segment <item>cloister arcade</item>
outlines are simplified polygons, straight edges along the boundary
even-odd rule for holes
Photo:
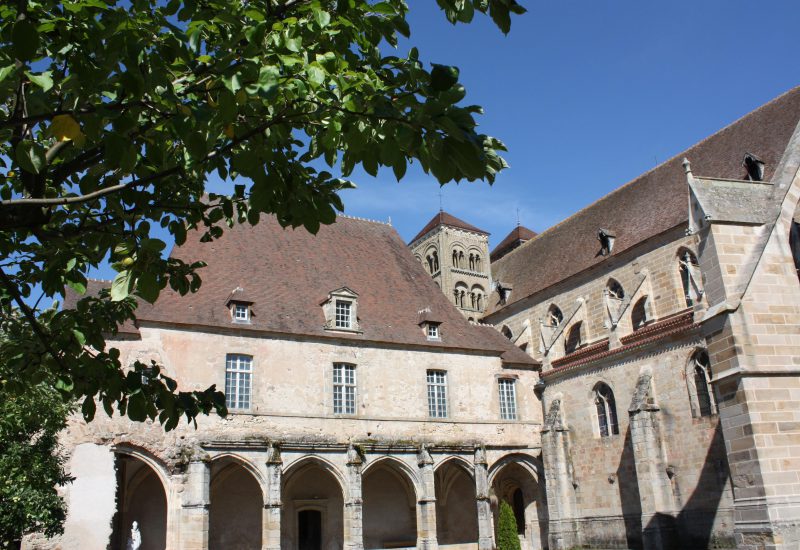
[[[515,510],[523,550],[542,548],[546,533],[546,509],[540,459],[528,454],[505,454],[481,448],[455,453],[415,447],[369,452],[340,446],[334,449],[295,450],[275,447],[256,450],[209,449],[197,453],[181,472],[170,472],[154,458],[117,452],[118,500],[120,507],[115,517],[114,542],[123,549],[134,521],[138,522],[142,540],[141,550],[264,550],[295,550],[409,548],[492,549],[494,542],[494,526],[500,501],[507,500]]]

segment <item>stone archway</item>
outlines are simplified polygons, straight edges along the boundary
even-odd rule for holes
[[[539,482],[541,469],[535,460],[529,457],[512,455],[504,458],[493,466],[489,476],[492,490],[494,520],[496,525],[500,502],[504,500],[509,503],[514,511],[521,544],[523,550],[535,550],[547,547],[547,506],[544,486]]]
[[[478,540],[478,524],[476,490],[474,479],[471,469],[460,461],[451,459],[444,462],[435,471],[436,512],[437,526],[437,537],[439,545],[468,544],[476,544]]]
[[[344,496],[340,477],[333,466],[315,458],[308,458],[291,465],[283,476],[281,498],[283,505],[281,521],[281,548],[287,550],[334,550],[344,548]]]
[[[258,479],[254,475],[244,464],[232,458],[226,457],[212,462],[210,493],[209,530],[209,550],[261,550],[262,540],[263,492]]]
[[[117,497],[118,507],[113,538],[118,548],[126,548],[132,535],[133,523],[136,522],[141,540],[140,550],[162,550],[166,549],[167,525],[167,499],[165,489],[161,479],[155,470],[143,460],[135,456],[127,454],[118,454],[116,459],[118,487]]]
[[[364,549],[415,547],[417,542],[417,514],[416,507],[417,495],[414,483],[404,465],[394,460],[381,460],[365,469],[362,480]]]

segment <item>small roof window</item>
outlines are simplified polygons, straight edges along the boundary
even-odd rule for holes
[[[763,181],[765,164],[760,158],[755,155],[750,153],[746,153],[743,160],[742,164],[745,168],[747,172],[747,178],[751,181]]]
[[[607,256],[611,254],[613,250],[616,235],[608,229],[599,228],[597,237],[601,245],[601,249],[598,255]]]

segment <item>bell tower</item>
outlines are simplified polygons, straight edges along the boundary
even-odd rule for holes
[[[483,315],[491,289],[491,277],[488,242],[488,233],[457,218],[446,212],[440,210],[420,232],[408,243],[411,251],[454,305],[469,319],[477,322]]]

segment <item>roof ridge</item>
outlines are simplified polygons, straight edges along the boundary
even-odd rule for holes
[[[639,180],[681,157],[686,155],[689,151],[696,148],[702,144],[723,133],[729,130],[744,119],[761,111],[777,102],[786,96],[800,90],[800,85],[795,86],[764,104],[742,115],[719,130],[687,147],[663,162],[652,168],[642,173],[606,194],[598,198],[592,202],[556,224],[549,227],[534,237],[523,243],[515,249],[509,252],[497,261],[499,262],[515,253],[541,237],[551,232],[562,225],[598,204],[621,192],[631,186]]]
[[[391,226],[391,221],[384,221],[367,218],[355,216],[348,215],[343,213],[338,213],[337,218],[341,217],[342,218],[349,219],[374,223],[382,225]]]

